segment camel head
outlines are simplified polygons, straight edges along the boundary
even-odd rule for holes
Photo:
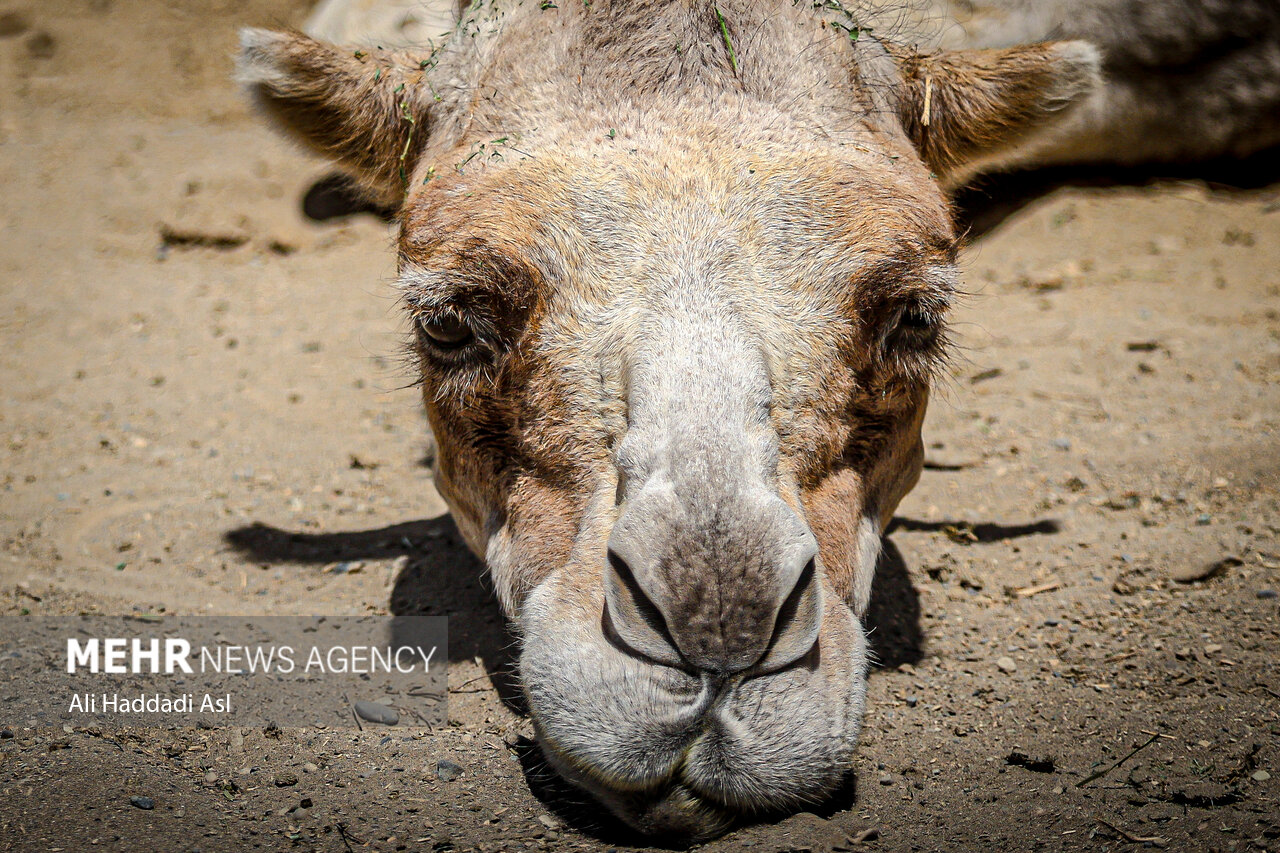
[[[957,293],[956,242],[944,189],[1063,115],[1097,78],[1097,52],[1080,42],[921,56],[863,28],[839,3],[679,0],[525,2],[473,4],[449,42],[436,51],[334,46],[297,34],[246,30],[240,72],[265,112],[300,139],[347,166],[375,194],[399,204],[399,281],[427,412],[439,445],[437,482],[471,548],[485,560],[503,605],[522,636],[520,675],[542,748],[551,766],[643,832],[693,839],[713,836],[741,817],[795,809],[825,799],[849,774],[864,703],[867,649],[862,623],[884,527],[922,468],[921,425],[932,380],[947,356],[947,312]]]

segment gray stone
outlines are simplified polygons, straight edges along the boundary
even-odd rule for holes
[[[399,717],[395,709],[381,703],[360,700],[354,703],[355,712],[360,718],[370,722],[388,725],[394,725],[398,723]]]

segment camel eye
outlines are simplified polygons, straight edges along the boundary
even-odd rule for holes
[[[908,305],[902,310],[899,320],[898,326],[900,330],[913,334],[926,333],[932,329],[934,325],[933,319],[921,305]]]
[[[460,318],[452,313],[437,317],[419,319],[419,327],[432,344],[444,350],[455,350],[461,348],[473,340],[475,332]]]
[[[936,349],[942,337],[942,318],[939,310],[926,302],[911,300],[900,306],[892,317],[883,341],[887,353],[902,355],[910,353],[927,353]]]
[[[910,302],[899,309],[895,323],[890,334],[889,342],[891,346],[904,347],[923,347],[931,343],[938,333],[939,327],[939,319],[929,307],[919,302]]]

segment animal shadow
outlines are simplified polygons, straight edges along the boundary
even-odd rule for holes
[[[321,222],[361,213],[368,213],[386,221],[394,219],[396,211],[369,200],[354,179],[340,172],[334,172],[318,180],[309,187],[301,201],[302,212],[310,219]]]
[[[884,537],[872,584],[871,596],[863,621],[867,634],[873,665],[879,668],[893,669],[903,663],[917,664],[924,655],[925,646],[921,620],[921,609],[918,594],[910,581],[910,573],[901,553],[891,539]]]
[[[1280,145],[1242,158],[1224,158],[1185,164],[1166,164],[1131,167],[1109,166],[1081,166],[1049,168],[983,176],[954,194],[953,200],[958,230],[969,239],[976,239],[991,231],[1006,219],[1037,199],[1063,187],[1146,187],[1168,182],[1191,181],[1203,182],[1212,192],[1222,194],[1255,193],[1280,182]]]
[[[1061,523],[1053,519],[1045,519],[1026,524],[1007,525],[989,522],[975,523],[952,521],[927,522],[895,516],[882,540],[882,547],[873,581],[871,597],[863,622],[867,630],[873,665],[879,668],[892,669],[904,663],[915,665],[923,658],[925,651],[924,635],[920,625],[921,613],[918,593],[912,585],[909,570],[901,553],[888,535],[896,531],[946,532],[965,537],[976,543],[989,543],[1035,535],[1053,534],[1061,530]]]
[[[485,577],[483,565],[470,553],[450,515],[408,522],[362,531],[323,533],[292,532],[258,523],[228,531],[223,537],[233,549],[255,562],[302,565],[335,564],[365,560],[406,558],[394,581],[389,607],[395,617],[417,614],[449,616],[448,661],[455,662],[479,660],[503,703],[518,713],[526,713],[515,670],[516,640]]]
[[[960,521],[944,521],[928,522],[899,517],[894,517],[889,528],[889,533],[899,530],[915,532],[950,532],[956,535],[971,537],[971,541],[984,544],[1003,541],[1033,535],[1045,535],[1061,532],[1061,523],[1053,519],[1045,519],[1026,524],[1008,525],[987,522],[981,523],[972,523]]]

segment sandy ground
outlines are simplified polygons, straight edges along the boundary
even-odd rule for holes
[[[431,444],[398,350],[402,329],[391,292],[390,228],[371,215],[313,224],[299,214],[299,198],[327,169],[278,141],[253,118],[229,80],[235,26],[301,23],[302,0],[5,0],[0,3],[0,329],[0,850],[605,850],[643,843],[547,779],[502,673],[510,641],[477,563],[465,553],[430,480]],[[1197,180],[1052,189],[1003,209],[971,194],[976,236],[964,259],[972,295],[957,318],[964,355],[932,406],[927,429],[932,464],[891,530],[871,620],[883,667],[874,672],[855,788],[826,812],[743,828],[707,848],[779,851],[894,850],[1256,850],[1280,848],[1280,601],[1280,183],[1242,191]],[[265,727],[197,729],[35,725],[12,710],[35,688],[14,673],[30,637],[77,619],[192,613],[338,615],[420,611],[451,616],[449,724],[445,729]],[[1218,564],[1214,576],[1187,584],[1172,576]],[[456,780],[441,779],[441,758],[463,768]]]

